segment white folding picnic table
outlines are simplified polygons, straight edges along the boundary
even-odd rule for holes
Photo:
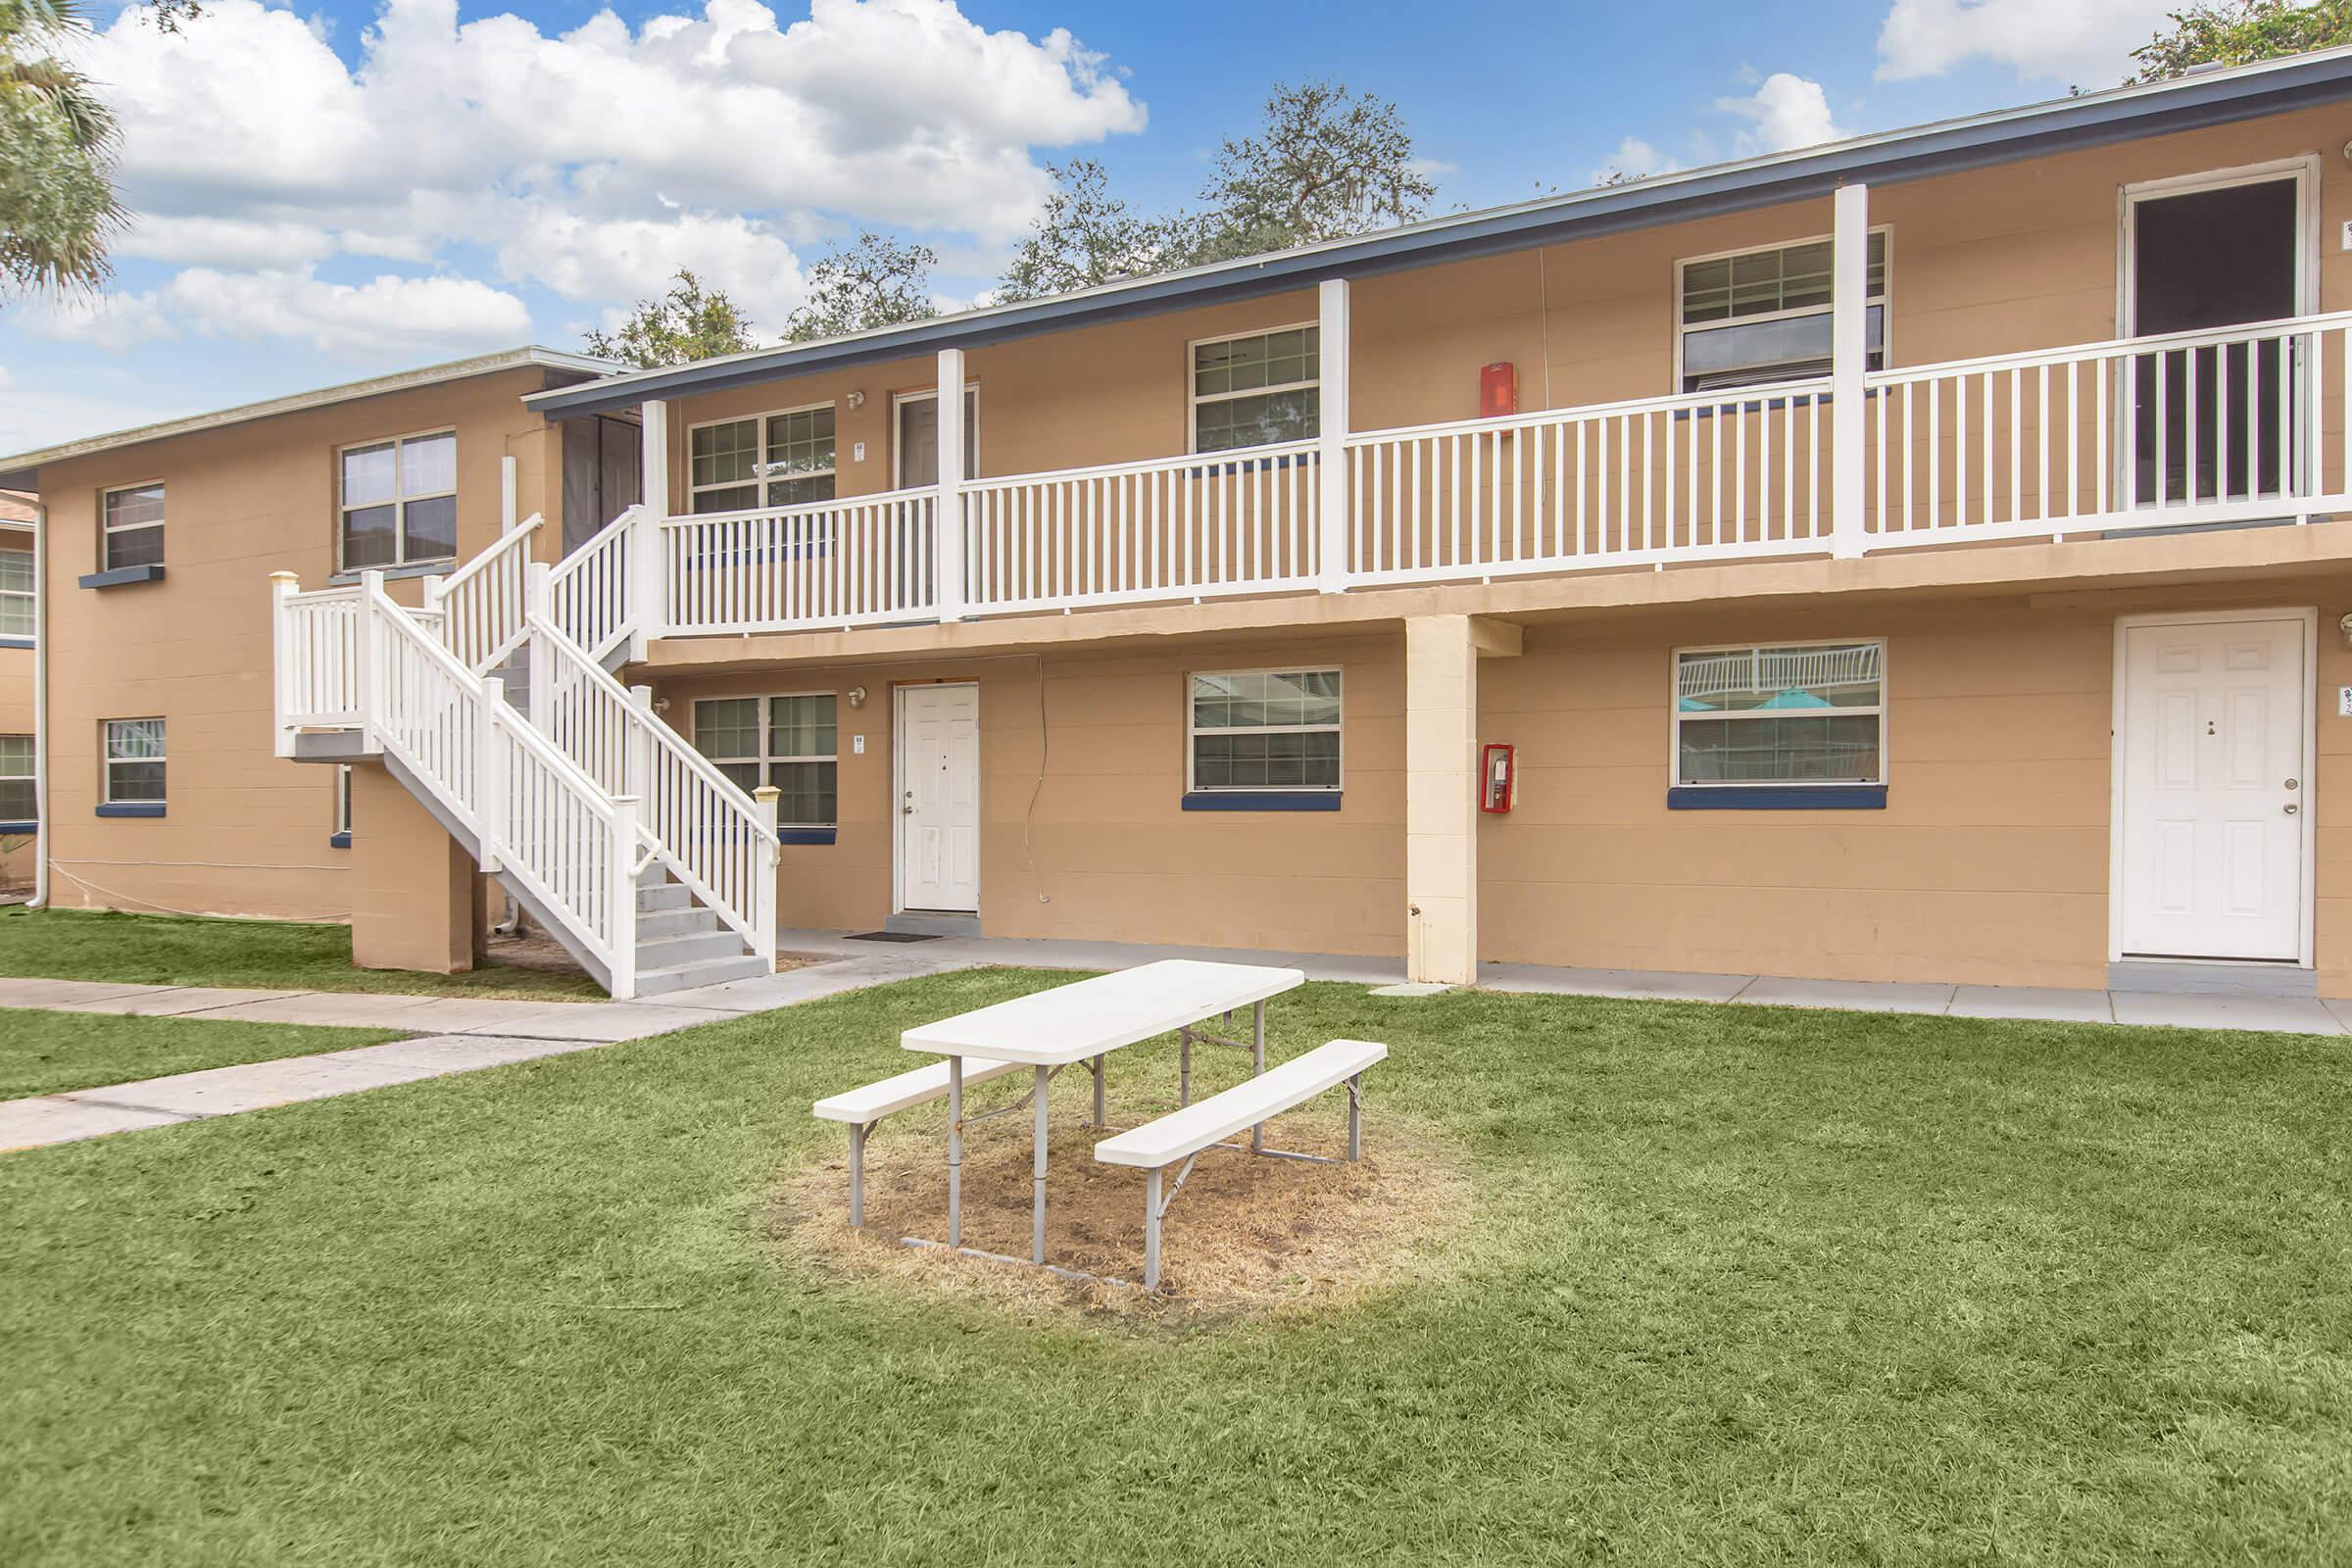
[[[1094,1124],[1104,1126],[1103,1059],[1110,1052],[1174,1031],[1181,1042],[1180,1099],[1189,1103],[1191,1047],[1196,1039],[1250,1050],[1257,1072],[1264,1072],[1265,1001],[1305,982],[1302,970],[1171,958],[1036,993],[902,1033],[903,1049],[946,1056],[949,1066],[949,1247],[961,1250],[962,1085],[965,1058],[1032,1064],[1035,1082],[1023,1101],[972,1120],[973,1124],[1034,1104],[1032,1262],[1045,1265],[1046,1183],[1048,1149],[1047,1092],[1053,1077],[1072,1062],[1087,1061],[1094,1076]],[[1208,1033],[1198,1025],[1245,1006],[1252,1008],[1252,1039],[1248,1043]]]

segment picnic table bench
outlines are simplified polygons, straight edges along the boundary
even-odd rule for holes
[[[814,1114],[851,1125],[852,1223],[863,1224],[862,1178],[866,1138],[881,1120],[902,1109],[948,1099],[948,1234],[945,1242],[906,1238],[909,1244],[977,1251],[962,1245],[961,1171],[965,1130],[984,1121],[1034,1107],[1032,1251],[1028,1262],[1051,1268],[1045,1257],[1049,1085],[1066,1066],[1088,1064],[1094,1080],[1093,1125],[1105,1128],[1104,1060],[1111,1052],[1173,1032],[1179,1037],[1179,1105],[1185,1108],[1098,1147],[1098,1157],[1148,1165],[1149,1160],[1102,1155],[1103,1148],[1144,1153],[1187,1143],[1201,1127],[1223,1129],[1151,1168],[1147,1275],[1155,1286],[1161,1168],[1249,1126],[1251,1151],[1298,1158],[1320,1157],[1263,1149],[1264,1120],[1344,1079],[1350,1081],[1352,1159],[1358,1136],[1354,1080],[1368,1062],[1317,1083],[1318,1076],[1361,1055],[1335,1049],[1362,1043],[1337,1042],[1269,1072],[1265,1063],[1266,1001],[1305,982],[1297,968],[1166,959],[1028,995],[906,1031],[901,1036],[904,1050],[935,1054],[945,1059],[814,1102]],[[1192,1106],[1190,1097],[1191,1048],[1199,1041],[1250,1052],[1256,1077],[1243,1086]],[[966,1117],[963,1091],[972,1084],[1031,1068],[1033,1084],[1018,1102],[979,1115]],[[1213,1032],[1202,1025],[1249,1006],[1252,1019],[1248,1041]]]

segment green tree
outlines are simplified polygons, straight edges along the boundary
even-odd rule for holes
[[[1204,210],[1192,223],[1191,262],[1207,263],[1340,238],[1419,220],[1425,216],[1436,189],[1413,151],[1413,140],[1395,103],[1328,81],[1309,81],[1298,86],[1276,83],[1264,106],[1264,123],[1256,134],[1223,141],[1201,199]]]
[[[2132,52],[2141,67],[2130,83],[2145,83],[2179,76],[2203,64],[2239,65],[2352,43],[2352,0],[2319,0],[2313,4],[2291,5],[2282,0],[2201,0],[2187,9],[2170,14],[2170,31],[2159,31],[2148,44]]]
[[[836,249],[809,269],[808,301],[788,318],[784,334],[788,342],[829,337],[928,318],[938,314],[930,296],[930,274],[939,258],[929,247],[865,231],[848,247]]]
[[[0,280],[25,289],[94,287],[110,275],[106,248],[124,218],[112,186],[117,141],[116,122],[87,79],[60,58],[60,50],[86,27],[74,0],[0,0]]]
[[[1108,194],[1106,170],[1098,162],[1083,159],[1049,169],[1056,187],[999,283],[998,299],[1015,301],[1075,290],[1154,272],[1182,264],[1185,237],[1181,220],[1143,217],[1131,211],[1123,200]]]
[[[680,268],[664,296],[639,301],[618,330],[612,334],[591,330],[585,342],[591,354],[645,369],[672,366],[750,350],[755,347],[750,321],[722,290],[706,289],[693,271]]]

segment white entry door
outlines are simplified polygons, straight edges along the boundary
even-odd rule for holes
[[[2303,770],[2311,704],[2304,679],[2310,622],[2300,616],[2128,624],[2122,638],[2118,887],[2118,945],[2124,956],[2292,960],[2302,957],[2305,907],[2304,838],[2311,796]]]
[[[900,796],[898,858],[901,908],[911,910],[978,911],[978,888],[980,765],[976,685],[905,686],[898,691],[898,745]]]

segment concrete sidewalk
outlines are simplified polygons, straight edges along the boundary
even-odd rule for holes
[[[1491,962],[1480,964],[1479,987],[1505,992],[1688,1001],[1957,1016],[2343,1035],[2352,1033],[2352,1002],[2300,997],[1807,980],[1751,975],[1591,969]],[[1401,958],[1113,943],[975,938],[942,938],[889,948],[896,953],[927,956],[958,966],[1000,964],[1107,971],[1170,956],[1300,967],[1310,978],[1388,986],[1406,979]],[[787,931],[778,937],[780,954],[814,956],[860,956],[880,945],[836,932]]]
[[[968,960],[886,951],[637,1003],[569,1004],[387,994],[244,991],[0,977],[0,1007],[416,1030],[408,1040],[0,1102],[0,1151],[30,1148],[211,1117],[601,1047],[924,975],[974,966]]]
[[[41,1146],[321,1098],[627,1041],[915,977],[992,965],[1108,971],[1172,956],[1299,967],[1312,979],[1386,986],[1405,978],[1400,959],[1286,952],[977,938],[879,944],[837,932],[784,932],[778,953],[817,960],[797,970],[628,1003],[572,1004],[353,993],[244,991],[0,977],[0,1006],[416,1030],[415,1039],[0,1102],[0,1151]],[[1598,970],[1490,963],[1481,966],[1480,985],[1495,991],[1999,1018],[2287,1032],[2336,1036],[2352,1035],[2352,1003],[2304,998],[1792,980],[1772,977]]]

